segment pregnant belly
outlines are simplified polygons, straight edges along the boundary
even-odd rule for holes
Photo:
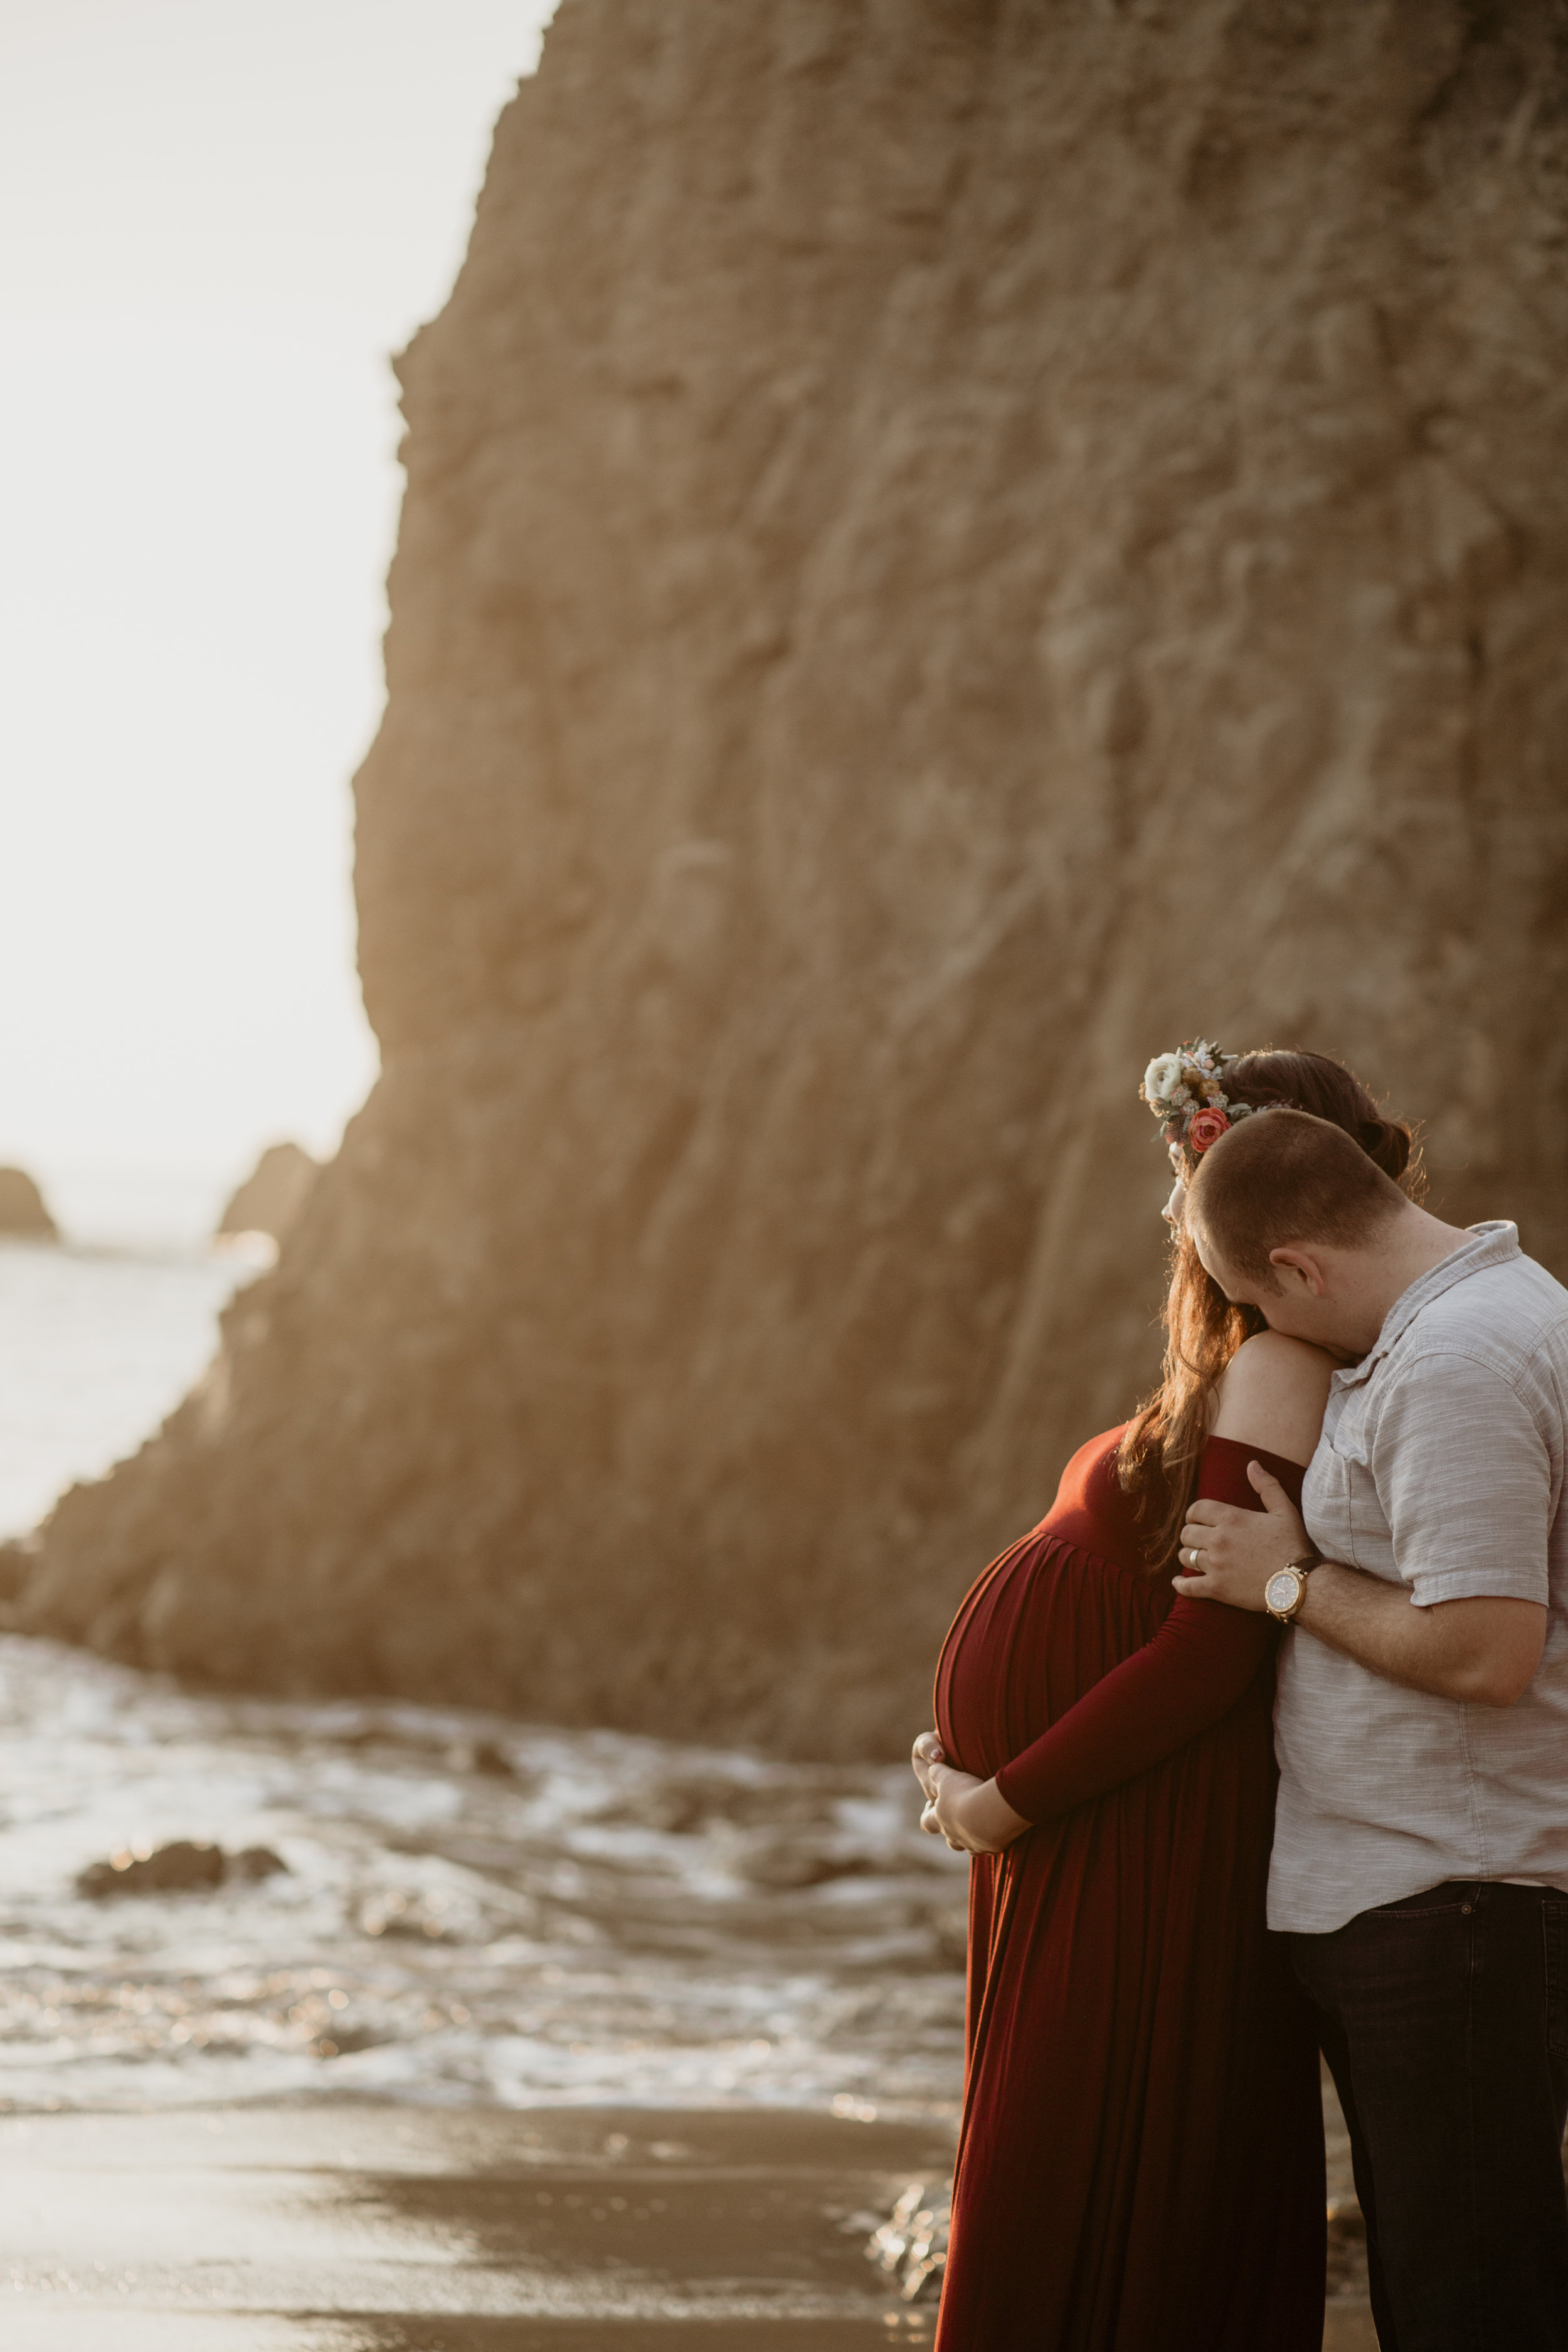
[[[1037,1671],[1038,1661],[1020,1653],[1020,1612],[1001,1605],[994,1586],[981,1586],[968,1597],[954,1623],[944,1648],[936,1686],[936,1727],[948,1759],[967,1772],[986,1780],[1050,1725],[1050,1675]]]
[[[965,1598],[944,1645],[936,1680],[936,1727],[949,1758],[965,1770],[986,1779],[1047,1730],[1081,1696],[1152,1636],[1172,1602],[1168,1589],[1116,1569],[1041,1528],[990,1569]]]
[[[968,1637],[973,1630],[962,1615],[949,1634],[936,1684],[936,1728],[946,1757],[961,1769],[986,1779],[999,1766],[984,1762],[982,1735],[985,1715],[985,1685],[993,1675],[974,1655],[979,1645]]]

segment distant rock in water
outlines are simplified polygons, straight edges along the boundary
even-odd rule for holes
[[[1568,90],[1548,11],[1470,5],[900,6],[840,0],[563,0],[538,71],[502,116],[467,260],[447,307],[404,357],[408,487],[390,586],[386,716],[356,785],[361,969],[384,1074],[267,1275],[229,1307],[218,1363],[155,1442],[56,1509],[17,1621],[154,1666],[276,1689],[377,1691],[822,1756],[908,1753],[953,1605],[990,1556],[1042,1516],[1069,1452],[1125,1415],[1157,1372],[1164,1155],[1135,1088],[1151,1054],[1191,1036],[1328,1048],[1424,1122],[1436,1202],[1449,1217],[1517,1216],[1528,1249],[1568,1273],[1563,658],[1568,626]]]
[[[58,1229],[36,1181],[21,1169],[0,1167],[0,1236],[13,1236],[44,1240],[58,1240]]]
[[[115,1896],[184,1892],[212,1892],[227,1884],[255,1883],[288,1870],[285,1863],[268,1847],[250,1847],[230,1854],[216,1844],[200,1841],[180,1840],[140,1854],[123,1851],[106,1861],[89,1865],[77,1875],[77,1892],[95,1901]]]
[[[265,1149],[255,1169],[230,1198],[216,1228],[219,1237],[250,1231],[268,1234],[280,1242],[297,1220],[320,1172],[319,1163],[298,1145],[289,1140]]]

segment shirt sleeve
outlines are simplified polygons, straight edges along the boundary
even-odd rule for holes
[[[1246,1692],[1278,1631],[1269,1616],[1180,1595],[1161,1627],[1143,1647],[1111,1670],[1028,1748],[996,1773],[997,1787],[1010,1807],[1034,1823],[1097,1798],[1160,1762],[1222,1718]],[[1262,1459],[1299,1504],[1303,1468],[1228,1440],[1210,1440],[1200,1468],[1196,1496],[1261,1510],[1262,1504],[1245,1475],[1248,1460]]]
[[[1552,1470],[1546,1441],[1527,1405],[1505,1376],[1474,1358],[1443,1350],[1417,1358],[1388,1386],[1372,1433],[1369,1466],[1390,1529],[1395,1569],[1419,1607],[1458,1598],[1502,1597],[1548,1603]]]

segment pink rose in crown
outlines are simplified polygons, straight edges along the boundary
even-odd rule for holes
[[[1187,1129],[1186,1141],[1190,1150],[1197,1155],[1204,1153],[1229,1129],[1231,1122],[1225,1113],[1214,1108],[1204,1108],[1194,1116]]]

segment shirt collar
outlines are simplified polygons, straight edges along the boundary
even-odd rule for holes
[[[1383,1358],[1388,1354],[1420,1311],[1458,1282],[1521,1255],[1516,1225],[1509,1220],[1485,1221],[1467,1229],[1471,1238],[1409,1286],[1390,1307],[1373,1348],[1358,1363],[1335,1371],[1332,1386],[1349,1388],[1366,1379]]]

